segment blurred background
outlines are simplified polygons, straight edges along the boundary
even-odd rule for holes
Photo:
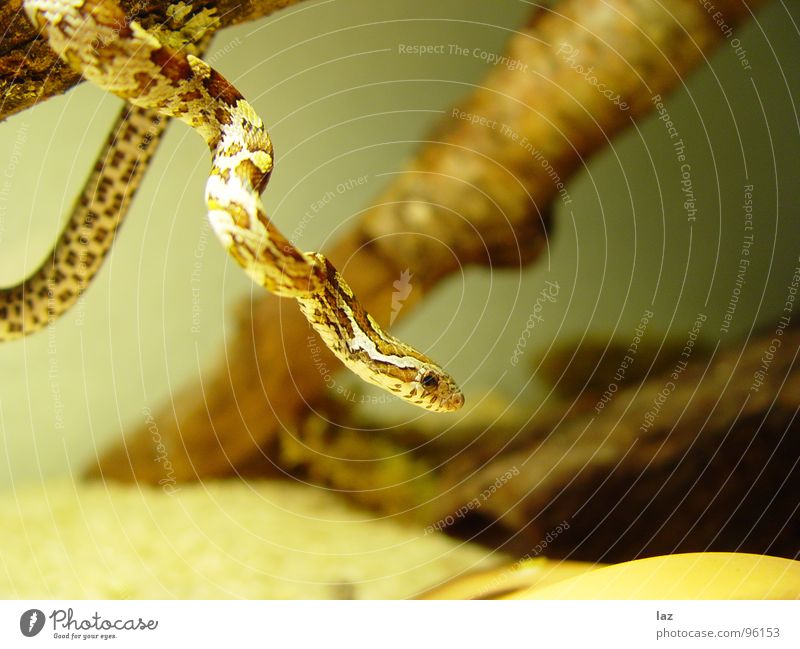
[[[795,99],[800,85],[799,6],[772,1],[736,34],[753,70],[746,70],[727,41],[665,101],[690,156],[695,206],[685,207],[671,143],[655,114],[629,128],[568,182],[569,206],[557,201],[547,253],[521,271],[468,268],[450,278],[394,331],[444,363],[463,386],[469,403],[490,394],[531,411],[551,393],[535,369],[559,344],[584,339],[629,341],[645,310],[655,313],[647,328],[651,345],[686,337],[700,311],[708,317],[698,336],[708,346],[749,338],[761,325],[777,322],[800,254],[797,151],[800,143]],[[79,474],[105,449],[145,423],[146,412],[167,406],[179,388],[193,384],[223,361],[235,310],[261,294],[218,245],[206,223],[203,190],[210,160],[202,140],[182,124],[173,123],[160,148],[109,259],[79,306],[47,331],[0,347],[0,483],[4,488]],[[497,53],[531,12],[525,2],[382,2],[340,0],[302,3],[259,22],[224,30],[215,37],[206,59],[239,88],[269,125],[278,164],[263,199],[275,223],[304,250],[320,250],[343,235],[456,100],[469,93],[493,64],[480,55],[408,54],[399,46],[410,43],[457,43],[473,52]],[[0,124],[0,166],[9,190],[0,194],[0,284],[12,284],[36,267],[56,237],[121,102],[86,83]],[[735,287],[743,238],[745,185],[752,185],[753,255],[728,332],[722,320]],[[517,365],[508,364],[541,291],[549,282],[559,283],[558,298],[542,305],[541,315]],[[370,418],[393,425],[418,416],[402,404],[391,403],[369,410]]]

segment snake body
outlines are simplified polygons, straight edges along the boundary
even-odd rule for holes
[[[40,266],[24,280],[15,285],[0,289],[0,341],[13,340],[38,330],[60,317],[76,303],[101,267],[143,175],[164,131],[166,120],[146,109],[128,105],[120,112],[95,166],[89,176],[55,245]]]
[[[462,406],[464,398],[452,378],[431,359],[381,329],[357,300],[344,279],[321,253],[299,251],[269,220],[260,198],[273,168],[272,145],[262,120],[234,87],[202,60],[166,46],[135,22],[129,20],[114,0],[24,0],[23,5],[31,21],[45,33],[52,48],[90,81],[138,106],[184,121],[202,135],[212,152],[212,168],[205,190],[209,221],[221,243],[251,278],[270,292],[297,300],[303,314],[336,356],[354,373],[416,405],[432,411],[452,411]]]
[[[100,269],[116,238],[116,234],[123,222],[169,121],[152,110],[125,103],[120,111],[88,177],[55,244],[35,271],[15,285],[0,288],[0,341],[14,340],[39,330],[61,317],[77,303]],[[181,6],[179,11],[171,12],[170,18],[157,33],[163,41],[200,56],[207,48],[211,39],[207,30],[192,25],[199,17],[202,25],[208,24],[208,11],[193,12],[190,8]]]

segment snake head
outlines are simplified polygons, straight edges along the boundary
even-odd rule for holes
[[[453,378],[431,359],[382,329],[378,323],[356,300],[352,290],[344,279],[324,256],[318,253],[304,253],[316,268],[315,290],[296,296],[303,313],[331,350],[350,370],[365,380],[393,394],[407,402],[432,412],[450,412],[463,407],[464,397]]]
[[[431,364],[426,363],[421,365],[413,381],[408,382],[407,394],[400,394],[404,399],[427,410],[435,412],[448,412],[457,410],[463,406],[464,402],[463,394],[453,379],[439,367]]]

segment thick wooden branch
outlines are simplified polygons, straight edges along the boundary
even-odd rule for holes
[[[0,7],[0,104],[0,121],[54,95],[62,94],[81,81],[81,76],[60,60],[37,33],[22,11],[22,0],[11,0]],[[266,16],[279,9],[295,3],[300,0],[251,0],[244,2],[229,0],[191,0],[182,4],[192,6],[192,13],[198,13],[204,9],[211,10],[217,19],[211,28],[215,30]],[[139,21],[147,28],[171,24],[169,9],[177,4],[174,0],[119,0],[128,16]]]
[[[567,519],[571,529],[548,548],[547,556],[615,562],[643,556],[714,549],[772,554],[795,558],[800,552],[800,514],[797,495],[800,491],[800,357],[800,328],[787,329],[778,337],[774,326],[741,347],[718,349],[714,355],[691,358],[687,369],[674,374],[684,358],[678,353],[662,372],[616,393],[598,416],[593,410],[582,416],[567,418],[556,425],[530,425],[520,436],[525,440],[518,449],[505,452],[459,488],[463,494],[480,493],[498,477],[515,466],[520,472],[489,497],[472,528],[496,521],[489,529],[495,539],[504,534],[518,553]],[[453,480],[459,467],[447,467]]]
[[[362,302],[380,321],[388,321],[391,286],[402,270],[410,267],[417,283],[411,300],[420,298],[460,265],[516,266],[533,261],[546,246],[547,205],[570,200],[563,185],[588,156],[606,146],[610,138],[652,110],[654,94],[666,95],[726,36],[697,0],[675,0],[666,8],[649,0],[564,0],[556,11],[539,11],[529,26],[509,41],[506,55],[521,66],[494,67],[479,85],[479,89],[450,111],[412,163],[410,170],[388,187],[356,229],[327,254],[337,266],[347,259],[347,277]],[[309,352],[309,328],[294,304],[266,295],[242,321],[239,334],[228,352],[228,363],[203,387],[210,400],[204,403],[196,386],[186,390],[155,418],[177,479],[233,474],[248,468],[265,474],[279,459],[285,438],[295,436],[331,396],[314,363],[338,368],[337,361],[323,350],[316,359]],[[93,475],[157,482],[164,477],[162,467],[154,460],[165,450],[157,448],[145,427],[102,458]],[[760,1],[720,0],[715,5],[730,26],[747,19]],[[594,67],[594,73],[618,94],[626,109],[604,97],[573,66]],[[565,43],[579,54],[570,59],[563,49]],[[401,315],[410,312],[408,301]]]
[[[369,422],[350,419],[350,425],[336,426],[320,415],[309,416],[295,437],[283,436],[276,460],[302,478],[330,487],[385,515],[403,515],[431,533],[452,533],[524,556],[554,529],[563,528],[544,553],[548,556],[593,561],[617,562],[642,556],[706,550],[735,550],[795,557],[800,551],[800,512],[797,505],[800,488],[800,357],[800,328],[783,330],[776,352],[774,327],[744,345],[708,351],[698,349],[686,360],[682,341],[659,354],[660,370],[632,380],[610,396],[604,393],[626,351],[624,346],[605,351],[607,366],[594,377],[604,387],[571,395],[564,401],[551,402],[533,421],[476,422],[433,441],[421,430],[371,432]],[[572,362],[582,368],[595,367],[596,349],[580,349]],[[573,412],[579,398],[589,404],[582,413]],[[646,368],[651,359],[637,357],[637,363]]]

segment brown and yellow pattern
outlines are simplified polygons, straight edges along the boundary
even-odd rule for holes
[[[358,376],[393,393],[407,401],[431,411],[451,411],[461,407],[464,398],[452,378],[430,359],[382,330],[359,303],[343,278],[320,253],[298,251],[269,221],[259,195],[267,183],[273,167],[273,149],[262,120],[233,86],[201,59],[173,49],[126,16],[115,0],[25,0],[23,5],[32,22],[43,30],[52,48],[88,80],[138,106],[186,122],[203,136],[212,152],[213,164],[205,192],[211,225],[223,245],[253,280],[277,295],[296,298],[306,318],[338,358]],[[51,281],[51,293],[68,295],[76,281],[70,274]],[[34,309],[45,297],[36,293],[27,296]],[[24,333],[26,322],[15,320]],[[42,325],[31,320],[32,330]]]

